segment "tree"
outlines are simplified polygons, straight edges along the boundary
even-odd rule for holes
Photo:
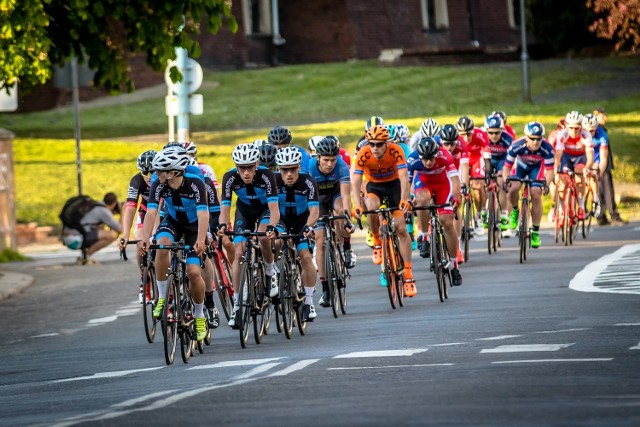
[[[95,71],[94,86],[104,88],[113,93],[118,93],[124,88],[131,93],[134,88],[128,73],[126,58],[130,54],[142,53],[146,55],[146,62],[155,71],[163,70],[169,60],[175,59],[175,47],[185,47],[191,57],[199,58],[201,51],[195,36],[200,33],[200,26],[203,21],[210,32],[217,33],[224,21],[234,33],[237,29],[237,23],[231,12],[231,0],[167,0],[141,1],[119,0],[0,0],[0,83],[4,82],[3,86],[11,87],[18,83],[23,90],[27,91],[49,80],[53,74],[52,69],[54,65],[61,65],[74,55],[80,63],[87,62],[89,67]],[[171,72],[174,82],[182,79],[175,66]]]
[[[586,5],[599,17],[589,26],[589,30],[595,33],[598,37],[615,41],[615,48],[617,51],[624,50],[629,50],[636,55],[640,46],[640,0],[587,0]]]

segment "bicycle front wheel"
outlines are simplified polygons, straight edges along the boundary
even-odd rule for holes
[[[294,317],[293,300],[293,292],[291,268],[286,256],[283,256],[281,266],[281,270],[279,278],[279,291],[280,295],[279,302],[279,311],[278,315],[280,316],[283,330],[287,339],[291,339],[292,337]]]
[[[585,195],[585,205],[589,210],[585,216],[585,220],[581,221],[581,228],[583,239],[587,239],[587,238],[590,233],[592,221],[595,214],[595,203],[593,199],[593,192],[590,186],[588,186]]]
[[[488,195],[488,208],[487,213],[488,217],[487,222],[487,237],[488,253],[491,254],[496,251],[495,232],[495,193],[491,191]]]
[[[307,331],[308,324],[304,317],[303,313],[304,301],[304,296],[300,299],[300,295],[305,295],[305,291],[302,282],[302,268],[300,263],[297,258],[294,263],[294,267],[292,273],[294,289],[296,300],[296,321],[300,335],[305,335]]]
[[[335,248],[331,241],[330,241],[325,251],[325,271],[326,279],[328,283],[328,287],[330,304],[334,318],[338,318],[339,307],[337,283],[338,273],[336,266],[336,253]]]
[[[155,338],[157,322],[153,315],[153,311],[158,297],[158,293],[154,266],[146,266],[142,274],[143,292],[143,322],[145,330],[145,334],[148,342],[153,343]]]
[[[523,263],[526,259],[528,246],[530,237],[528,227],[528,210],[529,208],[528,203],[525,199],[522,204],[521,209],[520,228],[519,232],[520,254],[520,263]]]
[[[394,256],[393,247],[390,238],[386,232],[382,237],[382,255],[384,272],[383,273],[387,283],[388,296],[392,309],[396,309],[397,305],[397,277],[393,260],[394,260]]]
[[[257,344],[260,344],[264,334],[265,320],[265,313],[268,309],[269,304],[265,294],[265,289],[266,277],[264,271],[264,267],[260,262],[255,272],[255,276],[253,281],[254,285],[254,294],[256,297],[256,304],[252,312],[252,316],[254,335],[254,339]]]
[[[179,284],[174,272],[167,276],[167,282],[169,285],[165,297],[165,304],[162,310],[162,323],[164,339],[164,352],[166,364],[170,365],[174,362],[177,344],[178,332],[178,324],[175,311],[177,306],[174,302],[179,296]]]
[[[214,278],[219,301],[227,321],[229,320],[233,307],[233,295],[232,297],[233,289],[231,283],[231,269],[226,258],[222,257],[221,255],[217,254],[213,261],[215,278]]]
[[[463,217],[463,229],[461,235],[464,241],[464,259],[465,263],[469,261],[470,247],[471,219],[471,201],[465,197]]]
[[[439,235],[440,231],[437,226],[433,228],[432,235],[431,254],[431,258],[433,265],[434,272],[436,276],[436,282],[440,301],[444,302],[445,298],[444,275],[444,269],[442,255],[442,251],[440,247],[441,243],[441,236]]]
[[[565,196],[563,216],[563,241],[565,246],[569,245],[571,237],[571,223],[573,219],[574,212],[573,211],[574,206],[572,204],[572,193],[570,188],[565,188]]]
[[[347,295],[346,290],[347,279],[350,277],[346,267],[343,248],[340,245],[336,257],[336,270],[338,274],[337,290],[341,313],[344,315],[346,314],[347,306]]]
[[[394,261],[393,263],[395,267],[395,274],[396,278],[395,281],[398,304],[401,308],[404,304],[404,284],[403,282],[404,262],[400,253],[399,240],[395,235],[391,240],[393,244]]]
[[[239,296],[238,300],[239,304],[239,309],[238,313],[240,326],[239,332],[241,347],[246,348],[248,341],[252,318],[251,315],[252,307],[254,298],[252,297],[253,287],[252,269],[249,266],[249,261],[244,261],[242,266],[239,290]]]

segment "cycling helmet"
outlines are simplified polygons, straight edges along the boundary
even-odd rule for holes
[[[384,142],[388,141],[390,137],[389,130],[385,126],[379,125],[375,125],[366,131],[365,138],[369,141],[384,141]]]
[[[440,137],[442,141],[454,142],[458,140],[459,134],[457,129],[454,125],[450,124],[445,124],[442,128],[440,133]]]
[[[292,136],[290,131],[287,127],[281,126],[275,126],[269,131],[268,136],[268,141],[275,145],[290,144],[292,140]]]
[[[542,138],[545,134],[545,129],[543,125],[539,122],[535,121],[531,121],[525,125],[524,130],[525,135],[531,138]]]
[[[317,149],[317,144],[325,137],[321,136],[312,136],[308,141],[308,149],[311,151],[316,151]]]
[[[594,114],[590,113],[585,115],[584,115],[582,123],[583,128],[589,131],[596,130],[598,126],[598,119]]]
[[[561,130],[566,128],[566,122],[564,117],[563,117],[561,118],[560,118],[557,125],[557,129],[560,130]]]
[[[328,136],[318,142],[316,146],[316,151],[318,156],[337,156],[339,153],[339,148],[334,137]]]
[[[276,164],[281,167],[285,166],[290,166],[299,165],[302,160],[302,155],[300,151],[297,147],[283,147],[285,148],[278,149],[275,158]]]
[[[332,135],[328,135],[324,138],[326,138],[336,143],[337,146],[340,147],[340,142],[336,136]]]
[[[473,131],[475,126],[473,120],[467,116],[465,115],[459,118],[456,124],[456,128],[458,129],[459,133],[468,133]]]
[[[195,143],[193,142],[184,142],[184,147],[186,150],[188,155],[192,156],[196,156],[197,154],[197,147]]]
[[[382,117],[376,116],[372,116],[367,119],[364,130],[367,131],[373,126],[380,125],[384,125],[384,121]]]
[[[504,122],[501,116],[497,115],[492,115],[487,117],[484,125],[486,129],[503,129],[504,127]]]
[[[426,118],[422,125],[420,129],[423,135],[424,136],[433,137],[439,134],[439,133],[441,129],[439,125],[435,120],[431,118]]]
[[[172,141],[173,142],[169,142],[162,148],[164,149],[172,147],[179,147],[184,148],[184,144],[182,142]]]
[[[409,130],[407,126],[403,124],[398,124],[400,125],[396,125],[397,131],[397,133],[396,138],[401,142],[405,140],[409,137]]]
[[[185,149],[180,146],[172,146],[157,153],[152,162],[153,169],[157,171],[184,171],[189,163],[189,157]]]
[[[495,116],[496,115],[500,116],[504,123],[506,124],[507,120],[507,116],[505,112],[501,110],[496,110],[491,113],[491,116]]]
[[[263,145],[268,144],[272,145],[267,140],[261,139],[255,139],[252,144],[257,148],[258,148]]]
[[[275,158],[277,150],[278,150],[276,146],[268,143],[260,145],[259,150],[259,159],[261,164],[269,168],[275,167]]]
[[[155,154],[156,156],[156,150],[149,150],[140,154],[137,159],[137,168],[142,172],[146,172],[154,170],[152,164]]]
[[[385,125],[385,126],[389,132],[389,141],[393,141],[393,142],[397,141],[397,129],[396,125],[390,124],[389,125]]]
[[[583,116],[580,112],[576,111],[572,111],[568,113],[567,114],[565,118],[565,124],[568,126],[573,124],[574,125],[578,125],[582,126]]]
[[[233,162],[237,165],[250,165],[254,164],[258,162],[260,158],[260,150],[252,144],[240,144],[235,147],[232,153],[232,158]]]
[[[431,158],[435,156],[439,151],[440,147],[436,140],[431,137],[424,137],[417,143],[417,150],[420,158]]]
[[[189,156],[189,160],[188,165],[190,166],[194,166],[198,167],[198,163],[196,159],[193,157]]]

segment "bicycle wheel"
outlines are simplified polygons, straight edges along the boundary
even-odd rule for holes
[[[469,199],[465,198],[465,201],[463,207],[463,228],[461,233],[461,237],[464,242],[464,258],[465,264],[469,259],[470,247],[471,213],[471,203]]]
[[[432,233],[431,256],[432,261],[435,275],[436,275],[436,282],[440,301],[444,302],[445,298],[444,289],[444,269],[442,263],[442,251],[440,248],[440,244],[441,242],[439,234],[440,231],[438,227],[434,227]]]
[[[350,277],[344,261],[344,252],[342,246],[338,246],[338,249],[336,257],[336,270],[338,274],[338,280],[337,285],[338,297],[341,313],[345,316],[347,309],[347,291],[346,287],[347,279]]]
[[[519,232],[520,254],[520,263],[522,263],[526,260],[527,250],[529,242],[528,217],[528,211],[529,207],[527,202],[523,201],[521,208],[520,227]]]
[[[251,295],[253,291],[253,285],[252,270],[249,266],[249,261],[242,262],[239,292],[239,309],[238,313],[240,326],[239,332],[241,347],[246,348],[249,336],[249,332],[252,318],[251,314],[254,297]]]
[[[590,233],[592,221],[595,215],[596,205],[594,201],[593,192],[590,186],[588,186],[585,195],[585,207],[589,207],[589,212],[585,214],[585,219],[581,225],[583,239],[587,239],[587,238]]]
[[[297,317],[297,324],[300,335],[305,335],[307,331],[307,322],[304,318],[303,314],[303,310],[305,297],[305,292],[304,288],[302,284],[302,268],[300,263],[298,259],[296,259],[294,265],[292,273],[294,288],[295,286],[294,293],[297,303],[296,315]]]
[[[287,339],[292,339],[292,334],[294,317],[293,300],[293,292],[291,268],[286,256],[283,256],[281,266],[281,270],[279,278],[279,304],[280,316],[283,330]]]
[[[442,274],[443,282],[443,288],[444,300],[448,299],[448,289],[452,284],[451,270],[450,267],[446,268],[442,267],[443,276]],[[441,259],[445,260],[449,259],[449,253],[447,244],[443,229],[441,224],[439,224],[439,234],[441,241]]]
[[[384,267],[384,275],[387,282],[387,290],[389,299],[392,309],[396,309],[397,303],[397,287],[396,283],[397,281],[395,267],[393,264],[393,259],[394,255],[392,243],[387,231],[383,231],[382,238],[382,256]]]
[[[153,316],[153,312],[158,296],[156,280],[155,269],[152,265],[145,267],[142,275],[143,291],[143,320],[146,337],[149,343],[153,343],[155,338],[157,321]]]
[[[572,214],[570,224],[570,244],[572,245],[577,237],[578,227],[578,218],[577,214],[578,210],[577,195],[572,191],[571,203],[572,209]]]
[[[180,303],[180,308],[176,314],[178,322],[178,329],[179,333],[181,354],[183,362],[187,363],[192,355],[195,342],[195,323],[193,315],[194,308],[188,290],[188,283],[184,283],[179,299]]]
[[[254,339],[257,344],[260,344],[264,333],[264,323],[265,319],[264,310],[268,308],[268,298],[266,298],[265,291],[266,277],[264,273],[264,266],[260,262],[254,272],[255,274],[253,279],[255,300],[255,304],[253,305],[252,316],[254,336]]]
[[[571,235],[571,222],[573,219],[573,211],[572,213],[573,205],[571,204],[572,198],[572,193],[570,188],[565,188],[565,196],[563,216],[563,241],[565,246],[569,246]]]
[[[404,269],[404,263],[402,257],[400,253],[399,242],[398,238],[395,235],[392,239],[394,250],[395,258],[394,262],[396,279],[396,289],[398,304],[401,308],[404,304],[404,283],[403,279]]]
[[[178,332],[177,320],[174,306],[173,299],[179,297],[179,287],[174,273],[168,274],[167,281],[168,285],[165,297],[165,305],[162,310],[162,324],[164,340],[163,346],[166,364],[170,365],[174,362],[177,344]]]
[[[220,305],[227,321],[229,320],[233,307],[233,289],[231,283],[231,269],[226,258],[218,254],[216,254],[217,259],[212,260],[214,267],[214,275],[215,284]]]
[[[487,213],[488,217],[487,222],[487,239],[488,253],[491,254],[495,251],[496,246],[494,228],[495,230],[495,197],[494,199],[495,193],[491,190],[488,195],[488,206]]]
[[[562,210],[560,207],[560,202],[559,191],[555,198],[554,219],[555,231],[555,242],[558,243],[560,239],[560,236],[563,236],[562,229],[563,231],[564,206]]]
[[[328,284],[329,298],[330,304],[334,318],[338,318],[339,307],[337,283],[338,281],[338,273],[336,263],[336,251],[333,242],[329,241],[329,245],[325,251],[325,273]]]

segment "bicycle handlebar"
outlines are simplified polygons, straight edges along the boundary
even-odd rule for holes
[[[414,206],[413,209],[414,211],[421,210],[435,210],[441,208],[449,207],[453,206],[449,203],[446,203],[442,204],[433,204],[421,206]]]
[[[361,215],[385,213],[396,211],[401,209],[398,207],[388,207],[386,208],[380,208],[372,210],[367,210],[362,212]],[[356,218],[357,223],[360,230],[363,230],[361,216],[360,216]]]
[[[126,240],[123,238],[120,239],[121,244],[125,245],[123,249],[120,250],[120,258],[124,260],[124,261],[128,261],[128,257],[126,251],[126,246],[129,244],[136,244],[140,241],[138,240]]]

